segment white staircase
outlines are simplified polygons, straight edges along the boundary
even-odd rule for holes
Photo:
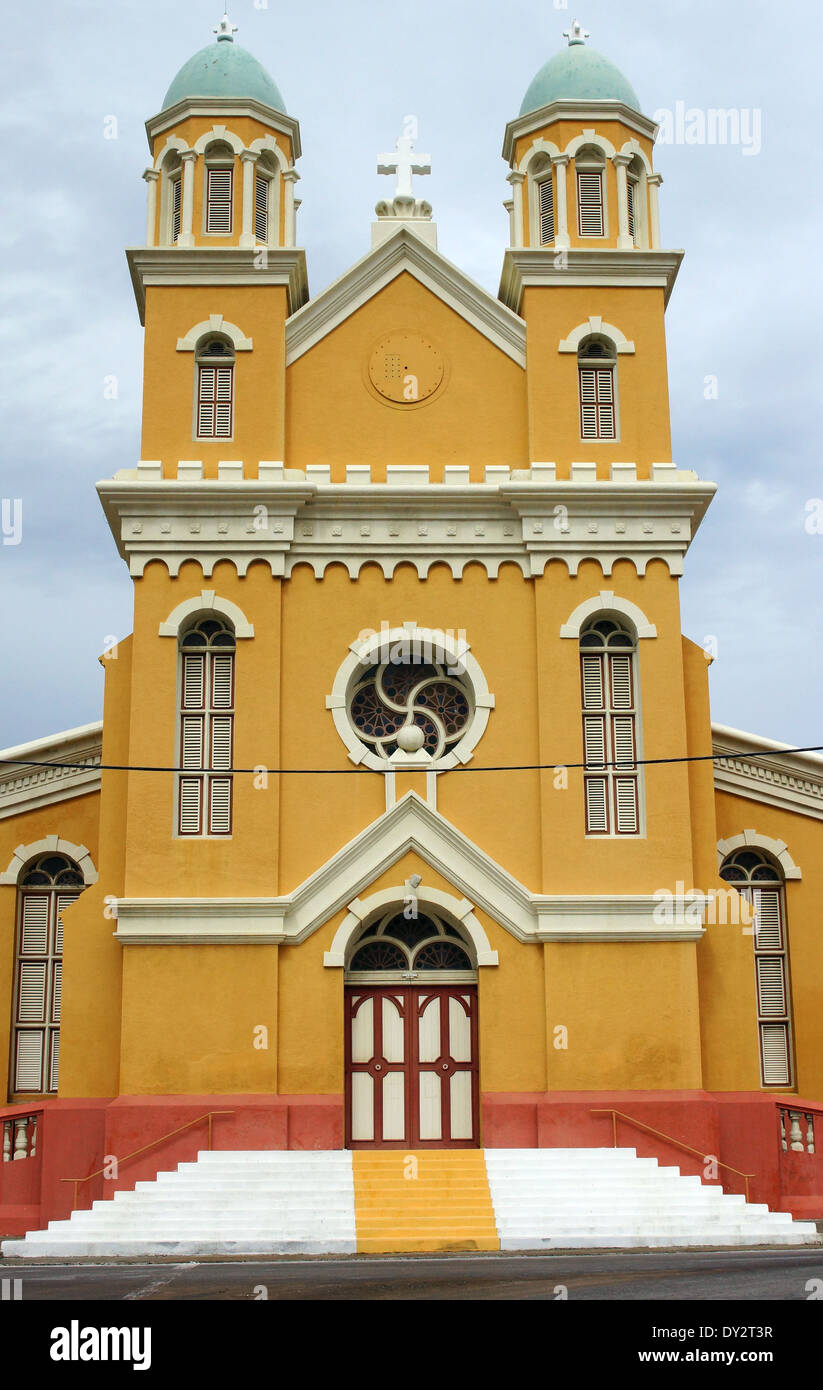
[[[484,1153],[501,1250],[708,1246],[793,1246],[821,1243],[814,1223],[794,1221],[790,1214],[771,1212],[766,1205],[746,1203],[744,1196],[725,1194],[720,1187],[704,1184],[698,1176],[683,1176],[677,1167],[660,1167],[654,1158],[638,1158],[635,1150],[626,1148],[588,1149],[487,1149]]]
[[[90,1210],[75,1211],[69,1220],[51,1222],[46,1230],[27,1233],[25,1238],[2,1242],[4,1255],[31,1258],[80,1256],[238,1254],[347,1253],[356,1251],[352,1152],[338,1151],[202,1151],[195,1162],[183,1163],[173,1172],[160,1172],[154,1181],[137,1182],[135,1190],[116,1192],[111,1199],[94,1202]]]

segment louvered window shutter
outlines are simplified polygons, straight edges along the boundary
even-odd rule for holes
[[[210,833],[214,835],[231,833],[231,778],[212,778],[210,786]]]
[[[780,898],[781,894],[779,889],[759,889],[754,887],[753,894],[755,937],[755,947],[757,951],[782,950],[784,946]]]
[[[44,1033],[38,1030],[24,1030],[17,1033],[14,1086],[16,1091],[29,1091],[38,1092],[42,1090],[42,1081]]]
[[[584,719],[584,757],[588,768],[604,768],[606,761],[606,737],[605,716],[592,716],[586,715]]]
[[[232,197],[233,171],[229,169],[208,169],[207,174],[207,233],[231,234],[232,226]]]
[[[268,219],[269,179],[257,175],[255,183],[255,237],[257,241],[265,243],[268,241]]]
[[[788,1031],[787,1024],[765,1023],[760,1026],[760,1038],[762,1073],[764,1085],[779,1085],[786,1086],[791,1084],[791,1076]]]
[[[609,829],[608,816],[607,778],[585,778],[586,825],[587,833],[607,833]]]
[[[603,657],[598,656],[584,656],[581,663],[582,669],[583,703],[584,709],[602,709],[604,705]]]
[[[231,715],[214,715],[211,720],[211,736],[210,767],[215,770],[226,771],[232,767],[232,731],[233,719]]]
[[[44,894],[27,894],[23,895],[22,916],[21,955],[46,955],[48,943],[49,895]]]
[[[49,1086],[51,1090],[57,1090],[58,1086],[60,1035],[59,1031],[56,1030],[51,1033],[51,1056],[49,1082]]]
[[[19,968],[18,995],[18,1021],[22,1023],[45,1023],[46,1015],[47,961],[21,961]]]
[[[176,243],[179,237],[181,228],[181,211],[182,179],[179,177],[173,180],[171,190],[171,239],[172,243]]]
[[[613,370],[609,368],[596,370],[597,412],[597,437],[603,439],[615,439],[614,391]]]
[[[179,832],[183,835],[199,835],[201,830],[202,778],[181,777],[179,785]]]
[[[779,955],[763,955],[756,958],[756,965],[758,1004],[759,1013],[764,1017],[781,1017],[787,1013],[787,1002],[783,958]]]
[[[598,435],[598,423],[596,378],[597,374],[594,370],[581,367],[579,373],[581,432],[581,439],[596,439]]]
[[[77,899],[78,894],[58,894],[56,904],[55,950],[55,954],[62,955],[63,947],[63,929],[62,911]]]
[[[214,437],[216,371],[215,367],[200,366],[198,378],[198,435],[202,437]]]
[[[216,368],[216,391],[214,437],[225,438],[231,437],[232,432],[233,374],[233,366]]]
[[[212,658],[212,684],[211,707],[215,709],[231,709],[233,701],[233,672],[234,656],[229,654],[215,654]]]
[[[629,233],[632,239],[635,240],[635,203],[636,181],[629,177],[627,184],[628,220]]]
[[[204,709],[205,693],[205,655],[196,654],[183,656],[183,708],[189,710],[200,710]]]
[[[553,244],[555,236],[553,196],[553,180],[550,174],[539,183],[539,191],[540,240],[542,245]]]
[[[613,739],[613,760],[617,765],[617,771],[626,771],[633,770],[635,759],[634,739],[635,735],[633,715],[621,715],[612,717]]]
[[[627,655],[613,655],[609,658],[611,678],[611,702],[613,710],[630,710],[633,706],[632,658]]]
[[[614,777],[615,797],[615,816],[617,832],[623,834],[636,834],[638,830],[638,809],[637,784],[634,778]]]
[[[61,1010],[62,976],[62,962],[58,961],[54,965],[53,972],[51,1022],[59,1024],[60,1020]]]
[[[202,769],[204,764],[204,716],[183,716],[182,721],[182,750],[181,767],[188,769]]]
[[[579,170],[577,174],[579,229],[580,237],[604,235],[602,172],[586,171]]]

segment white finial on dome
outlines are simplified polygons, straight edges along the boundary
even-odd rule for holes
[[[229,18],[226,11],[218,26],[211,31],[217,35],[217,42],[224,41],[228,41],[233,42],[233,34],[238,31],[238,26],[232,25]]]
[[[569,46],[580,45],[585,44],[585,40],[590,36],[589,31],[585,31],[583,27],[576,18],[572,23],[569,30],[563,32],[563,36],[568,39]]]

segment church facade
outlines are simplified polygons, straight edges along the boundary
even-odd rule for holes
[[[141,457],[97,489],[134,590],[134,632],[106,653],[103,722],[4,751],[0,779],[0,1067],[5,1095],[0,1234],[15,1234],[190,1156],[199,1142],[229,1149],[510,1148],[628,1144],[695,1171],[795,1215],[820,1215],[823,1193],[823,992],[817,905],[823,894],[823,759],[711,723],[706,652],[680,632],[679,586],[689,545],[715,488],[672,460],[664,315],[683,254],[662,245],[653,125],[625,77],[588,45],[576,22],[505,128],[509,227],[496,299],[439,254],[432,212],[412,181],[429,167],[407,130],[379,168],[397,178],[394,198],[378,204],[370,251],[329,288],[311,296],[297,226],[300,131],[273,81],[222,22],[216,40],[182,67],[148,128],[145,242],[127,255],[146,343]],[[98,1170],[138,1151],[114,1181]]]

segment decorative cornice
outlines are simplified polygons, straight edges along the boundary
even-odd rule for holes
[[[534,894],[414,792],[409,792],[390,810],[353,839],[290,894],[270,899],[124,899],[117,904],[117,939],[128,945],[251,941],[255,942],[300,944],[344,907],[355,912],[359,894],[412,850],[463,895],[467,910],[478,906],[520,942],[571,941],[699,941],[705,932],[700,922],[706,903],[698,896],[672,895],[664,915],[660,910],[660,895],[601,895],[579,896]]]
[[[102,722],[97,722],[0,751],[0,819],[12,816],[79,795],[99,791],[101,778],[99,767],[102,754]],[[82,763],[80,768],[51,768],[5,765],[17,759]]]
[[[290,365],[388,284],[404,272],[408,272],[522,367],[526,366],[526,329],[523,321],[408,228],[402,226],[348,270],[344,275],[293,315],[286,325],[286,362]]]
[[[789,811],[823,820],[823,757],[810,753],[795,753],[788,751],[790,746],[717,724],[712,724],[713,752],[723,758],[714,764],[714,783],[717,790]]]
[[[664,289],[664,304],[668,303],[684,254],[683,250],[628,250],[579,248],[560,251],[553,249],[509,248],[505,251],[499,291],[500,300],[519,315],[524,288],[539,286],[611,286],[655,287]]]
[[[555,101],[533,111],[524,114],[507,123],[505,131],[502,153],[504,159],[513,164],[516,143],[521,137],[559,121],[579,122],[583,124],[594,125],[607,121],[617,121],[654,142],[659,129],[658,124],[622,102],[612,99],[595,99],[584,101],[573,99]]]
[[[305,251],[299,248],[185,247],[128,247],[126,254],[142,325],[145,321],[145,291],[147,286],[170,285],[199,285],[217,288],[226,285],[282,285],[286,287],[290,314],[305,304],[308,298],[308,286]],[[262,265],[261,260],[263,250],[266,254]]]
[[[651,559],[663,559],[673,575],[682,573],[683,559],[713,495],[715,485],[698,482],[693,471],[678,471],[671,465],[654,465],[660,481],[594,482],[594,464],[573,465],[581,480],[554,482],[552,465],[541,465],[528,470],[487,470],[496,481],[475,484],[429,483],[428,471],[389,467],[387,484],[362,483],[355,467],[353,482],[331,484],[328,468],[310,468],[306,479],[294,469],[283,482],[237,481],[132,481],[121,478],[98,483],[98,492],[120,553],[133,575],[140,576],[149,560],[161,559],[175,576],[184,560],[197,560],[207,577],[220,559],[230,559],[242,575],[254,559],[267,561],[273,575],[288,576],[296,565],[308,562],[320,578],[329,564],[343,563],[353,579],[369,562],[378,564],[388,579],[399,564],[411,562],[422,579],[434,564],[446,562],[457,579],[469,563],[480,562],[494,579],[502,563],[516,563],[526,576],[541,575],[550,559],[562,559],[574,575],[583,559],[597,558],[607,576],[618,559],[630,559],[642,575]],[[632,465],[618,465],[623,477]],[[452,470],[468,477],[468,468]]]
[[[292,143],[293,159],[297,160],[302,154],[299,124],[296,119],[253,98],[207,96],[185,98],[147,120],[145,126],[150,151],[154,139],[164,131],[174,128],[189,118],[234,117],[249,117],[288,136]]]

